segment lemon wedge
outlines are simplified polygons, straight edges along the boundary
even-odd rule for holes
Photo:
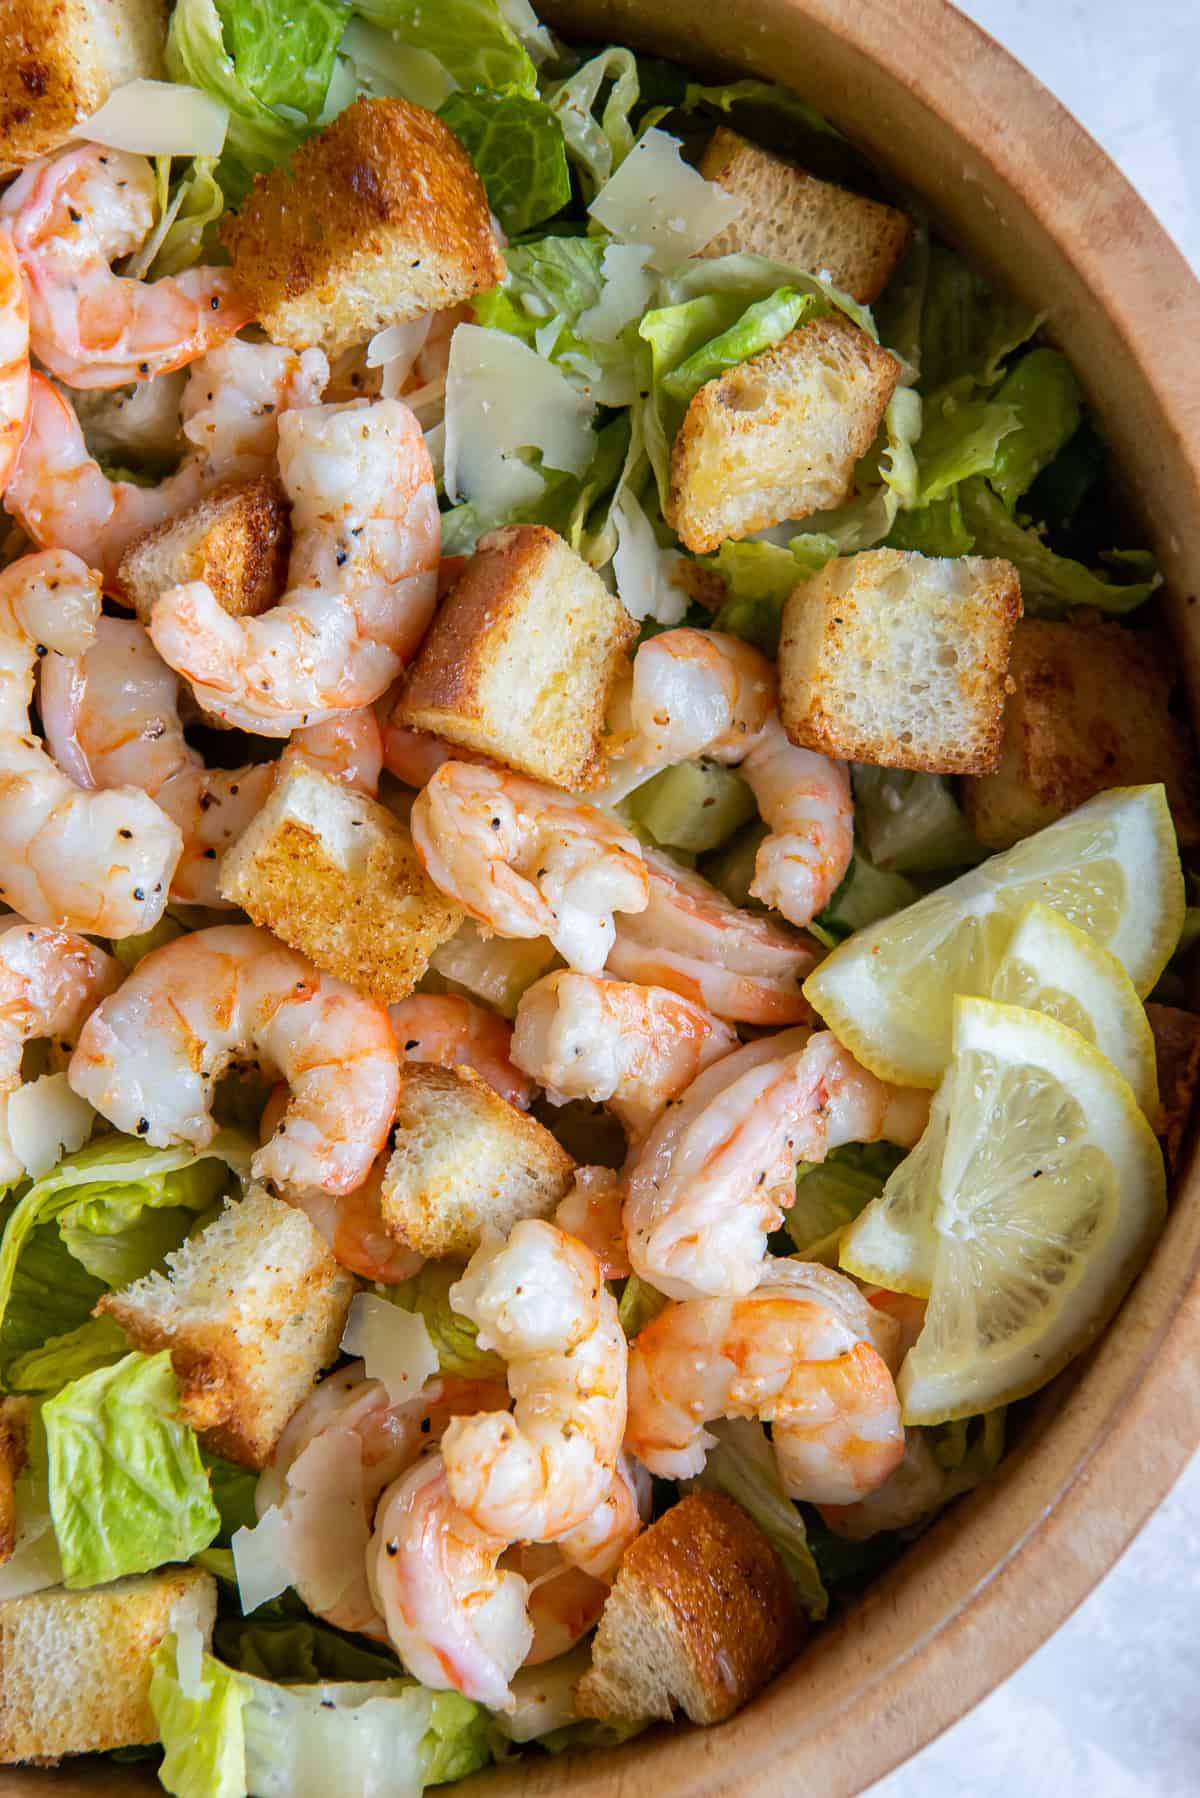
[[[959,995],[988,996],[1020,915],[1036,901],[1057,911],[1121,962],[1137,994],[1149,992],[1177,943],[1185,912],[1184,888],[1173,826],[1162,785],[1112,790],[900,912],[858,931],[819,965],[805,982],[804,995],[847,1048],[876,1075],[896,1084],[935,1087],[950,1057],[954,1000]]]
[[[837,1255],[841,1268],[863,1282],[927,1299],[931,1289],[936,1255],[936,1238],[933,1226],[946,1138],[953,1081],[949,1071],[934,1097],[927,1125],[915,1147],[889,1178],[881,1195],[872,1201],[841,1232]]]
[[[1010,1404],[1040,1388],[1101,1332],[1145,1261],[1165,1217],[1165,1177],[1161,1152],[1128,1084],[1092,1043],[1045,1014],[969,997],[954,1004],[952,1066],[947,1076],[941,1168],[932,1220],[934,1249],[925,1328],[901,1368],[898,1384],[905,1424],[929,1425]]]

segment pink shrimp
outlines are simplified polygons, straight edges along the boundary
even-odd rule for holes
[[[183,1142],[204,1148],[217,1132],[210,1108],[216,1082],[233,1063],[255,1062],[265,1074],[281,1074],[291,1088],[291,1102],[272,1138],[252,1159],[254,1177],[275,1184],[285,1195],[316,1188],[332,1194],[349,1193],[362,1185],[384,1144],[395,1114],[399,1082],[395,1041],[385,1009],[310,965],[261,929],[228,925],[187,934],[145,956],[119,990],[88,1017],[68,1070],[71,1086],[114,1124],[157,1147]]]
[[[79,388],[114,387],[184,366],[234,334],[254,316],[251,308],[237,292],[227,272],[202,266],[154,283],[115,276],[110,264],[138,249],[153,227],[155,182],[152,164],[144,157],[83,143],[29,165],[4,193],[0,206],[18,255],[29,298],[32,349],[39,359],[60,380]]]
[[[29,314],[18,260],[10,235],[0,228],[0,496],[4,493],[14,467],[27,425],[30,404],[31,382],[29,355]]]
[[[738,1046],[736,1032],[703,1008],[665,989],[563,970],[548,975],[527,989],[518,1006],[513,1041],[514,1061],[542,1085],[556,1102],[581,1097],[608,1104],[633,1138],[642,1136],[669,1101],[685,1090],[703,1069]]]
[[[627,1190],[622,1176],[616,1169],[600,1166],[580,1166],[575,1169],[572,1187],[559,1204],[554,1217],[556,1227],[584,1244],[597,1258],[605,1281],[626,1278],[631,1272],[624,1232],[623,1211]]]
[[[853,806],[847,765],[791,743],[777,718],[771,718],[740,765],[770,833],[759,848],[750,893],[797,925],[807,924],[827,904],[845,876],[853,850]]]
[[[738,1296],[753,1290],[760,1277],[767,1238],[794,1199],[797,1161],[820,1162],[832,1147],[851,1141],[893,1140],[911,1146],[920,1134],[928,1113],[928,1095],[888,1086],[859,1066],[830,1033],[794,1029],[747,1045],[708,1068],[656,1125],[629,1169],[625,1224],[633,1270],[669,1297],[684,1299],[699,1295]]]
[[[419,425],[401,401],[382,400],[291,410],[279,422],[279,470],[291,502],[295,537],[285,598],[258,617],[233,618],[223,610],[205,582],[190,582],[166,592],[154,606],[149,629],[160,655],[191,681],[201,705],[221,720],[269,736],[287,736],[292,730],[377,701],[414,653],[434,612],[440,527],[433,470]]]
[[[813,1015],[800,990],[802,980],[821,957],[817,943],[774,920],[741,910],[695,872],[684,869],[659,852],[646,848],[642,854],[648,882],[648,903],[643,912],[620,916],[606,970],[624,980],[665,987],[726,1020],[769,1026],[802,1023]]]
[[[504,938],[547,937],[568,963],[584,972],[599,972],[612,946],[614,912],[640,911],[646,904],[647,880],[637,839],[613,818],[554,789],[503,770],[452,761],[437,770],[414,802],[411,826],[416,849],[430,878],[477,920]]]
[[[737,1299],[694,1299],[669,1305],[637,1335],[630,1347],[628,1448],[654,1473],[676,1480],[700,1473],[713,1438],[703,1426],[717,1417],[756,1417],[772,1424],[772,1442],[781,1478],[789,1496],[826,1504],[850,1504],[885,1482],[903,1457],[905,1436],[893,1380],[875,1339],[879,1319],[849,1280],[826,1269],[786,1260],[763,1262],[757,1287]]]
[[[462,997],[453,995],[414,994],[388,1008],[402,1061],[433,1063],[444,1067],[467,1066],[479,1073],[501,1096],[524,1111],[528,1109],[536,1091],[536,1082],[514,1064],[510,1051],[514,1030],[504,1019]]]
[[[492,766],[487,759],[471,751],[449,743],[430,733],[408,729],[389,720],[383,728],[383,750],[384,764],[395,777],[406,785],[416,789],[423,788],[443,764],[452,761],[469,764]]]

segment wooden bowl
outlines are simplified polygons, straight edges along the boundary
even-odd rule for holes
[[[1200,1439],[1200,1181],[1191,1161],[1179,1176],[1170,1223],[1152,1261],[1095,1353],[1046,1393],[993,1483],[953,1508],[858,1604],[815,1634],[808,1649],[754,1704],[721,1728],[659,1730],[612,1752],[527,1760],[454,1789],[465,1798],[693,1798],[712,1793],[848,1798],[912,1754],[1008,1676],[1082,1602],[1163,1497]],[[1200,286],[1151,214],[1100,149],[1025,69],[944,0],[555,0],[543,9],[564,34],[632,44],[699,66],[721,66],[791,84],[930,202],[964,252],[1046,314],[1049,332],[1071,355],[1170,581],[1169,610],[1194,699],[1200,686],[1200,410]],[[147,1790],[141,1770],[99,1765],[0,1772],[0,1798],[63,1798]]]

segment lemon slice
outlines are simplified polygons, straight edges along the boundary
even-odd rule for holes
[[[1142,1110],[1153,1123],[1159,1106],[1156,1053],[1152,1032],[1144,1006],[1118,959],[1052,908],[1036,903],[1023,913],[992,983],[991,997],[999,1002],[1036,1010],[1052,1017],[1096,1045],[1129,1084]]]
[[[928,1297],[932,1285],[937,1243],[933,1228],[948,1123],[953,1077],[948,1071],[934,1097],[925,1131],[904,1161],[891,1174],[881,1195],[869,1203],[842,1231],[838,1249],[839,1266],[863,1282],[920,1297]]]
[[[1185,911],[1184,889],[1172,822],[1162,785],[1112,790],[907,908],[854,934],[815,969],[804,985],[805,996],[837,1036],[870,1071],[896,1084],[935,1086],[949,1058],[955,995],[988,995],[1020,914],[1033,901],[1052,907],[1118,958],[1141,996],[1150,990],[1177,943]]]
[[[1092,1044],[1046,1015],[978,999],[956,1003],[946,1133],[933,1227],[936,1243],[925,1327],[901,1368],[898,1384],[905,1424],[930,1425],[1008,1404],[1040,1388],[1101,1332],[1147,1257],[1165,1216],[1165,1178],[1161,1152],[1128,1084]]]

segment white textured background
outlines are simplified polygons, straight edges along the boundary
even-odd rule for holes
[[[1122,1560],[1067,1624],[1006,1685],[907,1765],[870,1789],[874,1798],[1200,1798],[1200,1464],[1198,1458]],[[958,0],[963,9],[1015,53],[1084,123],[1147,198],[1194,264],[1200,269],[1200,0]]]

